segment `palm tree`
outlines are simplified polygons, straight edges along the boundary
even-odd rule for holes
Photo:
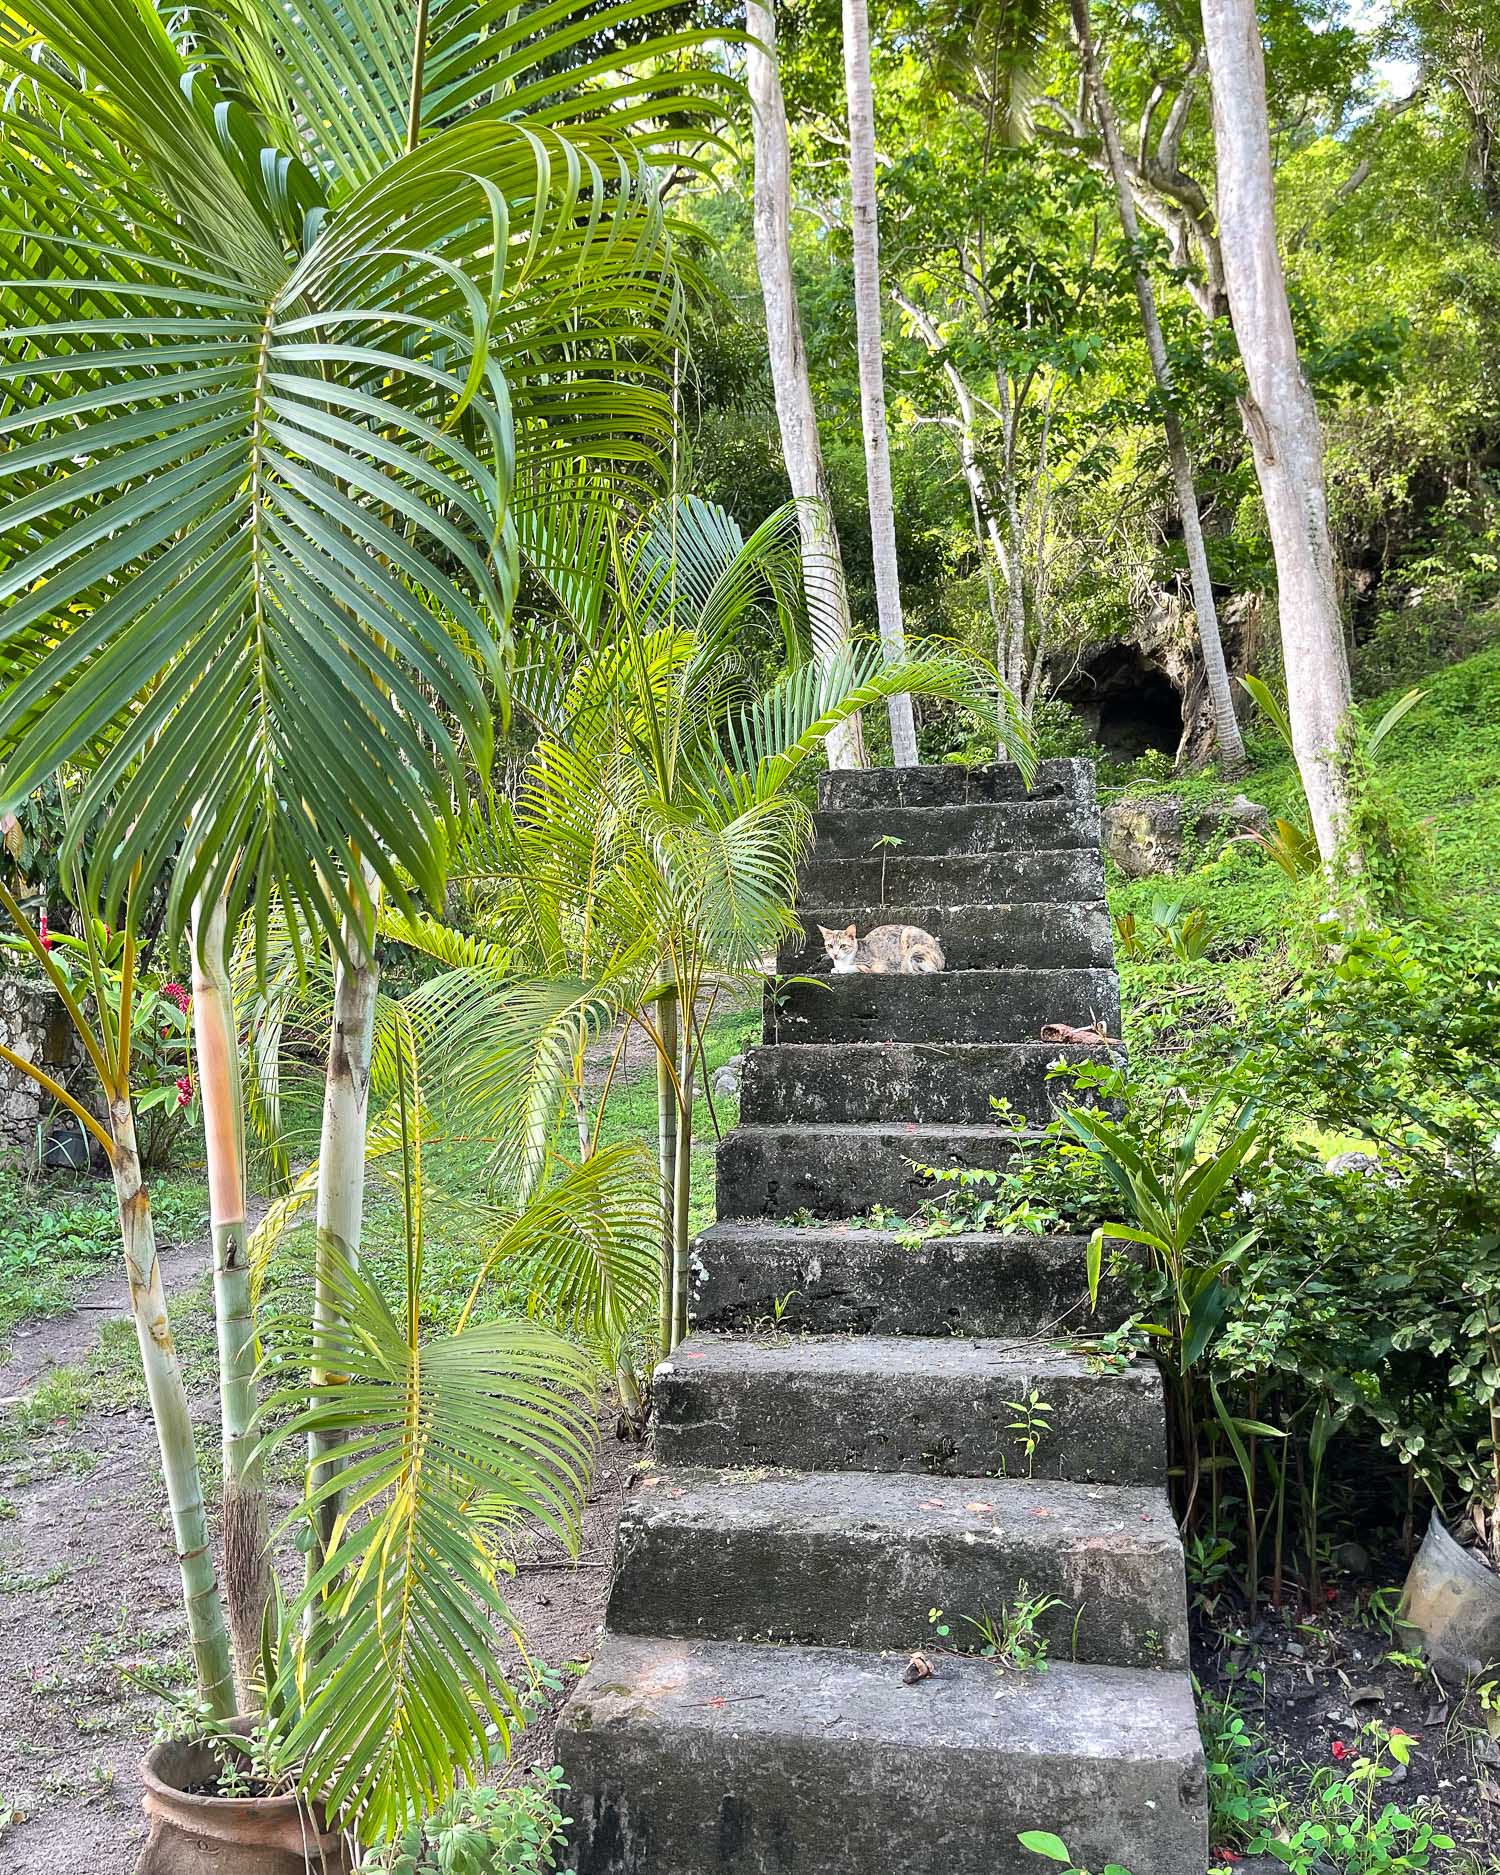
[[[457,0],[363,13],[252,0],[165,16],[132,0],[16,0],[0,44],[4,362],[0,366],[1,801],[8,807],[67,762],[85,772],[68,846],[87,863],[80,899],[114,918],[171,858],[170,923],[233,931],[244,908],[262,959],[281,918],[304,954],[325,933],[358,1004],[374,991],[369,945],[377,895],[405,908],[438,896],[469,763],[489,764],[492,695],[506,685],[518,560],[512,494],[518,474],[558,460],[614,490],[653,485],[669,442],[681,295],[653,159],[706,129],[728,81],[682,61],[701,34],[643,38],[663,0],[622,0],[604,41],[588,1],[529,10]],[[203,1554],[190,1423],[156,1387],[152,1339],[171,1348],[133,1134],[127,1044],[96,1044],[125,1243],[181,1554]],[[362,1026],[350,1021],[329,1084],[344,1123],[320,1170],[327,1198],[325,1293],[338,1308],[359,1250],[353,1203],[365,1150],[361,1102],[341,1098],[369,1074]],[[191,1580],[184,1579],[204,1695],[222,1710],[228,1658],[211,1563]],[[236,1149],[232,1092],[225,1083],[210,1141],[221,1174]],[[235,1377],[234,1450],[243,1454],[244,1372]],[[216,1237],[233,1240],[232,1204],[217,1211]],[[317,1346],[332,1346],[341,1326],[324,1312]],[[335,1487],[317,1496],[331,1531]]]
[[[416,999],[486,1130],[505,1143],[503,1165],[517,1188],[528,1191],[543,1174],[565,1115],[576,1128],[579,1155],[593,1153],[626,1034],[646,1034],[658,1063],[662,1229],[658,1341],[667,1354],[686,1330],[693,1098],[702,1063],[702,993],[756,979],[790,922],[797,867],[810,837],[810,819],[794,788],[801,767],[850,714],[904,691],[980,701],[973,663],[942,652],[891,664],[878,644],[853,645],[840,662],[799,661],[806,616],[795,504],[782,509],[746,539],[725,511],[692,499],[666,504],[606,558],[606,580],[578,579],[591,557],[572,539],[534,539],[535,565],[554,568],[553,595],[569,618],[574,657],[544,664],[517,691],[541,731],[514,805],[494,803],[481,815],[468,877],[485,942],[481,946],[429,921],[405,921],[398,932],[449,966]],[[762,693],[737,650],[750,611],[775,615],[798,662]],[[587,1042],[614,1031],[614,1059],[592,1108],[582,1086]],[[1017,707],[1002,693],[1011,741],[1030,757]]]

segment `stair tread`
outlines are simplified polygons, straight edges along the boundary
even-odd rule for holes
[[[1194,1762],[1201,1748],[1187,1673],[1057,1662],[1046,1673],[1000,1674],[992,1663],[955,1655],[937,1655],[933,1677],[909,1688],[901,1683],[905,1654],[744,1642],[674,1641],[610,1634],[562,1716],[560,1730],[598,1732],[640,1724],[697,1730],[720,1736],[794,1737],[837,1726],[840,1738],[965,1754],[1058,1755],[1079,1761],[1108,1760],[1127,1754],[1143,1759]]]
[[[1111,1543],[1178,1551],[1181,1539],[1164,1489],[1160,1486],[1088,1484],[1052,1480],[935,1478],[908,1473],[812,1472],[772,1469],[750,1472],[677,1467],[649,1474],[628,1501],[627,1516],[684,1525],[706,1523],[718,1529],[754,1530],[796,1524],[807,1534],[842,1531],[856,1524],[865,1535],[971,1538],[983,1547],[999,1534],[1022,1538],[1039,1548]]]
[[[1009,1143],[1018,1140],[1036,1141],[1044,1137],[1043,1130],[988,1123],[928,1123],[893,1121],[865,1122],[808,1122],[788,1121],[781,1124],[766,1122],[742,1124],[724,1136],[727,1141],[736,1134],[756,1136],[787,1135],[803,1138],[830,1135],[840,1137],[911,1139],[934,1138],[955,1138],[967,1141],[995,1140]]]
[[[791,1376],[804,1374],[831,1378],[877,1373],[883,1377],[936,1380],[1013,1379],[1022,1374],[1042,1380],[1067,1377],[1109,1386],[1142,1385],[1155,1390],[1160,1382],[1155,1369],[1142,1366],[1100,1373],[1085,1357],[1062,1350],[1040,1339],[1019,1337],[836,1335],[816,1338],[782,1337],[756,1338],[693,1334],[656,1368],[658,1375],[683,1373],[700,1381],[776,1372]]]

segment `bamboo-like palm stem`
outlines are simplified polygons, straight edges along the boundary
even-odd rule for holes
[[[223,1575],[241,1713],[255,1710],[264,1612],[272,1589],[266,1489],[254,1431],[257,1358],[245,1198],[243,1110],[237,1033],[227,965],[227,923],[224,902],[221,898],[206,906],[200,899],[193,908],[193,1017],[209,1189],[220,1388],[223,1495],[222,1532]]]
[[[158,1443],[200,1696],[218,1718],[231,1716],[236,1706],[230,1646],[209,1540],[193,1427],[183,1377],[169,1323],[148,1193],[143,1182],[130,1100],[123,1095],[110,1101],[110,1124],[113,1137],[112,1167],[118,1206],[130,1302]]]
[[[658,1331],[659,1352],[664,1357],[671,1353],[674,1343],[675,1191],[678,1158],[679,1092],[675,1061],[678,1050],[678,1021],[677,992],[674,980],[663,992],[656,1026],[658,1035],[657,1072],[659,1168],[663,1207],[662,1255]]]
[[[340,1310],[335,1276],[341,1258],[346,1267],[357,1267],[361,1240],[365,1175],[368,1097],[379,967],[373,952],[374,901],[379,886],[367,866],[364,877],[371,904],[369,927],[363,930],[349,924],[344,931],[344,951],[336,969],[332,1020],[319,1155],[313,1317],[315,1340],[335,1328]],[[312,1581],[332,1551],[341,1505],[337,1492],[320,1499],[315,1515],[314,1541],[307,1555],[307,1579]],[[309,1496],[329,1482],[336,1464],[331,1456],[340,1440],[316,1430],[308,1435]],[[314,1389],[336,1384],[340,1377],[315,1368],[310,1378]]]

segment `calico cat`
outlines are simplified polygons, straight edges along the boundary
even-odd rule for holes
[[[860,973],[879,974],[927,974],[941,972],[945,966],[944,954],[936,938],[918,926],[900,924],[883,925],[870,930],[861,940],[853,923],[844,930],[833,930],[819,926],[834,974]]]

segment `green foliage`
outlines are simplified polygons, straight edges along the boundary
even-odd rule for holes
[[[1348,1875],[1377,1875],[1378,1871],[1425,1871],[1442,1865],[1435,1859],[1454,1847],[1454,1839],[1439,1829],[1435,1805],[1419,1800],[1408,1805],[1381,1799],[1384,1789],[1409,1763],[1413,1741],[1401,1731],[1372,1722],[1363,1729],[1361,1746],[1348,1755],[1347,1769],[1322,1769],[1315,1773],[1306,1799],[1286,1802],[1276,1823],[1253,1834],[1247,1845],[1248,1853],[1269,1855],[1297,1875],[1318,1875],[1332,1865]]]
[[[568,1818],[560,1811],[568,1793],[558,1766],[533,1771],[523,1782],[501,1789],[482,1787],[466,1789],[444,1802],[434,1813],[402,1832],[398,1843],[371,1866],[385,1875],[539,1875],[556,1867]]]

